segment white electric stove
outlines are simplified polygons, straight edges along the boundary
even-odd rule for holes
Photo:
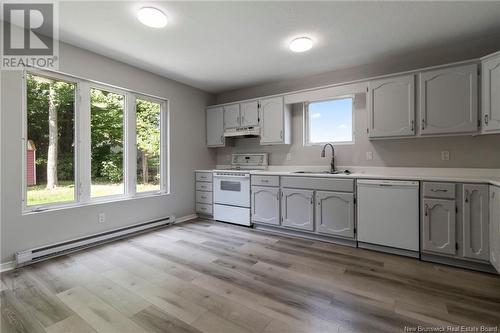
[[[231,163],[231,168],[225,169],[214,170],[213,174],[214,218],[215,220],[233,223],[247,226],[251,226],[250,211],[250,171],[255,170],[265,170],[268,166],[268,153],[254,153],[252,154],[232,154]]]

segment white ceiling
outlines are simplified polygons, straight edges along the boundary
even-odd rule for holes
[[[415,50],[429,49],[448,43],[457,43],[500,33],[500,1],[488,2],[320,2],[172,2],[73,1],[60,3],[60,36],[63,41],[214,93],[276,80],[289,79],[386,60],[396,55],[409,54]],[[140,24],[136,18],[136,10],[145,5],[154,5],[168,14],[169,23],[165,29],[153,29]],[[315,41],[315,47],[309,52],[299,54],[288,51],[288,41],[299,35],[310,35]]]

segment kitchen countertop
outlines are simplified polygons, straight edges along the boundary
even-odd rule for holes
[[[351,174],[298,173],[295,171],[315,171],[319,172],[327,170],[325,166],[269,166],[268,170],[251,171],[250,173],[254,175],[268,175],[287,176],[312,177],[367,179],[409,180],[432,181],[459,182],[480,183],[485,183],[497,186],[500,186],[500,169],[457,168],[410,168],[388,167],[369,167],[339,166],[336,170],[351,170]],[[214,170],[195,170],[198,172],[210,172]],[[227,166],[217,166],[217,169],[229,168]]]

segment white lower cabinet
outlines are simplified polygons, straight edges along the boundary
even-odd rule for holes
[[[280,225],[280,190],[278,187],[274,187],[252,186],[251,191],[251,203],[252,221],[258,223],[262,223],[274,225]]]
[[[488,185],[478,184],[464,184],[462,193],[463,197],[463,257],[472,259],[485,260],[489,259],[489,205]]]
[[[500,274],[500,187],[490,186],[490,223],[489,228],[490,250],[490,259],[491,263],[496,269]]]
[[[314,229],[314,191],[310,190],[304,190],[284,188],[282,189],[281,204],[281,209],[282,225],[284,226],[302,230],[313,231]]]
[[[424,209],[423,228],[423,250],[438,253],[450,255],[456,255],[456,204],[455,200],[435,199],[424,199],[423,205]]]
[[[315,195],[316,209],[315,223],[317,232],[325,234],[350,238],[353,238],[355,233],[354,212],[354,194],[350,193],[346,193],[323,191],[317,191]]]
[[[440,255],[473,262],[490,262],[490,210],[489,185],[483,184],[466,184],[446,183],[424,182],[424,189],[422,206],[423,210],[422,219],[422,251],[429,254]]]

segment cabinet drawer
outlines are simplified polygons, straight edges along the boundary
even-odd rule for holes
[[[444,198],[449,199],[455,199],[455,191],[456,183],[448,183],[428,182],[424,182],[423,191],[424,197]]]
[[[208,204],[204,204],[198,203],[196,205],[196,212],[200,213],[205,214],[211,215],[212,213],[212,205]]]
[[[295,188],[317,190],[335,191],[346,192],[354,192],[354,179],[338,179],[332,178],[296,177],[281,177],[281,186],[287,188]]]
[[[278,187],[279,185],[279,176],[272,176],[256,175],[252,175],[251,180],[251,185],[264,186],[271,186]]]
[[[196,193],[196,201],[197,203],[212,204],[212,192],[208,192],[198,191]]]
[[[196,181],[211,182],[212,182],[212,173],[206,172],[196,172]]]
[[[212,183],[204,182],[196,182],[196,190],[199,191],[205,191],[212,192]]]

